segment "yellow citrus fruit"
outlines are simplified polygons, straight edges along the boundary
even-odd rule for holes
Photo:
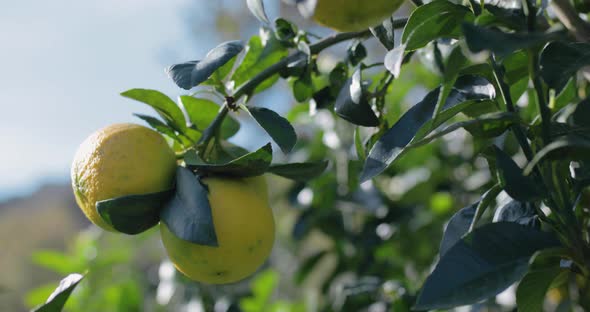
[[[74,158],[71,170],[72,184],[77,203],[89,220],[101,228],[111,231],[116,231],[101,218],[96,209],[96,202],[112,198],[128,195],[146,194],[165,190],[173,187],[176,167],[176,159],[174,153],[160,134],[148,128],[139,125],[126,123],[110,125],[91,134],[80,146]]]
[[[404,0],[317,0],[317,3],[314,14],[313,19],[324,26],[340,31],[360,31],[379,24],[384,20],[392,15],[402,4]]]
[[[193,280],[209,284],[223,284],[236,282],[247,277],[256,271],[264,262],[270,254],[274,240],[274,221],[271,209],[268,204],[265,177],[258,177],[241,179],[215,178],[204,178],[202,182],[208,186],[209,192],[208,198],[211,206],[213,221],[219,246],[215,247],[196,244],[179,238],[172,233],[164,222],[159,223],[163,243],[171,260],[179,271]]]

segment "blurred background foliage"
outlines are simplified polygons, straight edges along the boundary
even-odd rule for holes
[[[236,285],[208,286],[191,282],[175,271],[153,229],[138,236],[121,236],[101,231],[87,223],[74,202],[69,185],[47,185],[27,197],[15,198],[0,204],[0,232],[3,242],[0,272],[0,311],[23,311],[42,303],[62,276],[72,272],[88,273],[66,305],[66,311],[384,311],[408,311],[437,254],[445,222],[458,210],[474,202],[493,184],[486,160],[477,153],[488,142],[476,141],[462,129],[433,143],[413,150],[373,181],[359,186],[360,163],[355,148],[355,134],[364,139],[370,139],[370,134],[336,117],[331,110],[316,109],[309,102],[299,103],[292,97],[289,82],[282,82],[253,100],[256,105],[272,107],[286,116],[296,128],[300,140],[290,155],[277,154],[279,162],[329,159],[331,165],[324,175],[306,184],[293,182],[277,177],[269,177],[271,201],[277,224],[277,240],[270,260],[255,276]],[[203,29],[218,32],[223,39],[245,39],[257,33],[258,24],[247,9],[244,1],[197,1],[182,16],[195,37],[203,36]],[[426,53],[414,56],[408,65],[402,68],[402,79],[393,81],[386,98],[387,119],[390,124],[440,82],[440,75],[432,56]],[[317,62],[321,74],[313,79],[317,89],[328,80],[328,74],[346,55],[346,43],[321,53]],[[281,5],[278,14],[313,32],[323,35],[330,32],[301,19],[294,9]],[[507,298],[471,307],[473,311],[510,311],[515,301],[507,294]],[[243,123],[241,132],[233,142],[248,147],[265,139]],[[378,62],[385,52],[375,39],[365,41],[369,55],[365,63]],[[215,13],[214,28],[191,18],[191,10],[208,10]],[[507,150],[516,151],[517,146],[513,137],[504,134],[495,140]],[[402,9],[395,14],[403,17],[408,10]],[[374,76],[371,80],[376,84],[382,77]],[[353,66],[345,65],[346,70],[352,71]]]

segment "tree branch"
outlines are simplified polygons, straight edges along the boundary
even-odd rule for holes
[[[293,62],[306,54],[302,51],[298,51],[291,54],[287,57],[263,70],[251,79],[236,89],[232,97],[233,101],[238,101],[243,96],[248,95],[253,92],[258,85],[274,75]],[[357,32],[338,33],[310,45],[310,51],[312,55],[317,54],[323,50],[336,44],[356,38],[369,36],[371,34],[369,30]],[[206,146],[214,135],[229,111],[227,100],[224,105],[213,122],[205,130],[197,145]],[[393,28],[399,28],[405,26],[408,18],[401,18],[393,21]]]

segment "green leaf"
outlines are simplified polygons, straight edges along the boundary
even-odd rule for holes
[[[476,118],[451,124],[439,130],[433,132],[421,139],[416,141],[407,146],[404,151],[425,145],[445,135],[455,131],[461,128],[465,129],[475,137],[488,138],[496,137],[503,133],[512,125],[516,123],[520,120],[518,114],[514,113],[498,112],[496,113],[486,114]]]
[[[269,109],[260,107],[247,107],[250,114],[256,121],[270,136],[273,140],[281,149],[285,153],[289,153],[294,146],[297,140],[297,136],[294,129],[287,119],[284,118],[275,112]]]
[[[590,64],[590,43],[569,43],[557,41],[549,44],[543,49],[540,58],[541,76],[548,86],[559,91],[566,85],[568,80],[581,68]]]
[[[194,175],[191,171],[186,168],[178,166],[176,174],[176,188],[175,193],[172,198],[161,211],[161,221],[165,223],[168,228],[174,235],[183,240],[197,244],[208,246],[217,247],[218,243],[211,210],[208,198],[208,191],[206,187],[202,185],[199,177]]]
[[[389,129],[385,133],[375,144],[371,149],[365,162],[361,176],[361,182],[367,181],[381,173],[403,153],[406,146],[416,137],[420,138],[423,137],[436,127],[473,103],[489,100],[495,96],[495,91],[493,85],[486,80],[480,77],[470,76],[461,76],[457,81],[437,119],[438,124],[432,124],[431,120],[440,92],[440,88],[437,88],[427,94],[423,100],[412,107]],[[421,130],[422,127],[428,130]]]
[[[419,7],[413,11],[403,31],[402,38],[402,43],[406,45],[406,50],[411,51],[423,47],[431,41],[440,38],[453,38],[458,39],[461,35],[461,24],[464,22],[470,22],[474,20],[474,16],[472,12],[464,6],[455,4],[445,0],[436,0]]]
[[[559,246],[559,241],[551,234],[513,223],[505,222],[485,224],[477,228],[454,245],[440,260],[434,270],[426,280],[418,297],[414,309],[420,310],[443,309],[472,304],[496,295],[523,277],[528,269],[529,260],[533,254],[539,250]]]
[[[530,174],[535,166],[542,160],[548,157],[556,155],[559,159],[563,160],[567,159],[574,160],[588,160],[590,157],[590,139],[573,134],[560,137],[555,140],[541,149],[527,165],[524,170],[524,174]]]
[[[185,96],[180,96],[180,101],[185,109],[190,120],[200,131],[204,131],[208,127],[218,114],[221,108],[220,106],[211,100],[184,95]],[[225,139],[234,135],[240,130],[240,125],[232,116],[226,116],[226,117],[221,125],[220,132],[221,137]]]
[[[174,189],[147,194],[125,196],[99,201],[96,204],[97,211],[104,221],[118,231],[126,234],[133,235],[141,233],[149,229],[158,224],[160,212],[163,207],[173,194]]]
[[[314,178],[322,174],[323,174],[329,163],[328,161],[321,161],[317,162],[297,163],[271,165],[268,170],[268,172],[290,179],[297,181],[306,181]]]
[[[146,89],[131,89],[120,94],[123,96],[146,104],[152,107],[170,127],[179,132],[184,133],[187,127],[184,115],[179,107],[167,96],[159,91]]]
[[[258,36],[253,36],[250,40],[246,48],[246,54],[240,64],[236,69],[231,79],[235,85],[236,88],[242,85],[247,81],[268,67],[276,63],[280,60],[288,55],[288,51],[275,36],[271,34],[267,34],[267,38],[265,42]],[[271,86],[278,79],[279,75],[274,75],[261,83],[254,91],[255,94]]]
[[[168,74],[179,87],[188,90],[207,80],[214,72],[228,62],[243,50],[244,47],[242,42],[238,41],[230,41],[221,44],[208,52],[204,59],[200,61],[191,61],[184,63],[172,65],[167,70]]]
[[[68,255],[58,251],[50,250],[35,250],[32,255],[32,261],[37,265],[42,267],[53,271],[60,274],[67,274],[70,272],[83,270],[84,263],[81,263],[76,257],[72,257]]]
[[[61,280],[59,285],[43,305],[36,307],[32,312],[58,312],[62,310],[72,292],[76,287],[80,281],[85,277],[80,274],[75,273],[69,275]]]
[[[350,79],[343,86],[335,102],[335,111],[338,116],[356,125],[371,127],[379,126],[379,120],[371,108],[365,95],[362,85],[362,77],[360,68],[358,68]]]
[[[294,81],[293,86],[293,94],[297,102],[302,103],[308,101],[313,96],[314,92],[313,86],[310,75],[305,75],[299,78]]]
[[[497,173],[501,185],[508,194],[513,198],[520,201],[533,201],[540,198],[543,198],[543,194],[540,186],[538,186],[533,178],[529,176],[525,176],[522,169],[516,164],[510,156],[496,146],[492,146],[495,152]]]
[[[366,153],[365,146],[362,140],[360,132],[360,127],[356,127],[354,135],[355,150],[358,158],[363,164],[366,158]]]
[[[269,143],[263,147],[254,152],[247,154],[225,163],[206,163],[200,158],[193,149],[185,154],[185,162],[190,169],[198,171],[205,174],[213,174],[240,177],[256,176],[264,174],[268,169],[272,160],[272,151],[271,144]]]
[[[376,37],[387,50],[391,50],[395,47],[394,42],[395,44],[395,32],[394,21],[393,16],[383,21],[383,23],[377,26],[369,28],[374,37]]]
[[[187,142],[181,139],[177,135],[174,131],[174,129],[170,127],[163,122],[156,118],[147,115],[139,114],[132,114],[141,119],[158,132],[174,140],[184,146]]]
[[[470,50],[475,53],[486,51],[490,51],[500,58],[508,55],[515,51],[541,45],[554,39],[562,37],[563,33],[559,32],[547,33],[506,33],[499,30],[482,27],[466,23],[462,25],[465,36],[466,42]]]
[[[546,294],[554,280],[556,280],[561,274],[567,274],[567,270],[562,269],[558,267],[551,267],[542,269],[532,270],[527,273],[519,284],[516,293],[516,300],[519,312],[534,312],[543,311],[543,305]]]

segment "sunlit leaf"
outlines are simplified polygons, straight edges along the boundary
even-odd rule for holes
[[[382,172],[401,155],[407,145],[413,140],[415,136],[423,137],[439,125],[430,123],[440,92],[440,88],[436,88],[425,96],[423,100],[412,107],[389,129],[385,133],[375,144],[371,149],[364,165],[361,177],[361,182],[366,181],[376,176]],[[480,77],[468,76],[461,76],[457,81],[437,119],[437,123],[439,124],[447,120],[468,106],[479,101],[489,100],[495,96],[495,91],[493,86],[486,80]],[[424,130],[420,130],[424,126]]]
[[[61,280],[59,285],[43,305],[37,307],[32,311],[37,312],[60,312],[63,308],[72,292],[76,287],[80,281],[85,277],[80,274],[75,273],[69,275]]]
[[[240,177],[244,177],[261,175],[266,172],[272,160],[272,151],[271,144],[269,143],[256,151],[242,156],[225,163],[208,163],[201,159],[193,149],[185,154],[185,161],[188,167],[199,172],[213,174]]]
[[[167,96],[159,91],[146,89],[131,89],[120,94],[123,96],[146,104],[152,107],[170,127],[182,133],[187,129],[184,115],[176,103]]]
[[[167,70],[168,74],[179,87],[188,90],[207,80],[214,72],[225,64],[242,51],[244,47],[242,42],[238,41],[230,41],[221,44],[208,52],[204,59],[200,61],[192,61],[184,63],[172,65]]]
[[[362,86],[362,78],[360,68],[355,71],[353,75],[343,86],[336,100],[335,109],[336,114],[346,120],[354,124],[363,126],[372,127],[379,125],[379,121],[369,104]]]
[[[263,0],[247,0],[247,5],[249,9],[256,18],[260,21],[266,24],[270,23],[265,11],[264,4]]]
[[[436,0],[419,7],[412,12],[402,34],[402,43],[406,46],[406,50],[410,51],[418,49],[432,41],[439,38],[457,38],[462,34],[461,25],[464,22],[470,22],[474,20],[474,16],[472,12],[464,6],[455,4],[446,0]]]
[[[269,166],[268,172],[290,179],[298,181],[306,181],[314,178],[322,174],[323,174],[329,163],[328,161],[322,161],[318,162],[297,163],[281,164],[277,164]]]

